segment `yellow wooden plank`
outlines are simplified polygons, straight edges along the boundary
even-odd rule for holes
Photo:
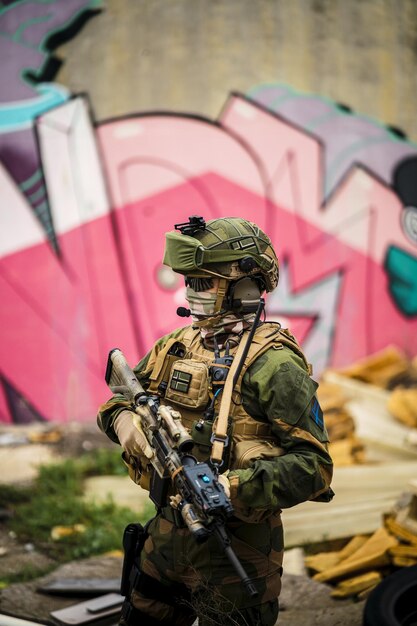
[[[384,525],[390,533],[399,539],[401,539],[413,545],[417,545],[417,536],[404,527],[398,523],[391,517],[387,516],[384,521]]]
[[[358,549],[362,547],[370,537],[370,535],[357,535],[351,539],[342,549],[339,553],[340,561],[342,561],[348,558],[355,553]]]
[[[365,543],[365,544],[350,557],[329,570],[316,574],[313,578],[320,582],[325,582],[337,580],[347,576],[350,574],[363,572],[381,567],[390,563],[390,558],[388,553],[389,549],[397,545],[399,542],[382,527],[377,530]]]
[[[369,536],[363,535],[357,535],[350,540],[341,551],[331,551],[319,553],[305,557],[305,563],[306,567],[317,572],[321,572],[329,569],[354,554],[358,549],[362,547],[369,538]]]
[[[392,558],[392,562],[395,566],[400,567],[407,567],[412,566],[417,564],[417,558],[413,558],[403,557],[397,556],[399,557],[394,557]]]
[[[374,586],[382,580],[382,576],[380,572],[376,571],[372,571],[340,582],[330,595],[334,597],[342,598],[356,595],[361,592]]]
[[[305,558],[305,563],[306,567],[316,572],[320,572],[325,571],[339,563],[340,559],[339,552],[335,552],[324,552],[309,556]]]
[[[389,550],[389,554],[394,557],[400,557],[417,558],[417,545],[399,545]]]
[[[356,595],[356,600],[361,601],[359,600],[364,600],[368,598],[370,594],[375,588],[379,583],[379,582],[363,590]]]
[[[383,350],[339,371],[343,375],[385,388],[391,378],[399,374],[406,372],[409,367],[408,361],[404,353],[395,346],[389,346]]]

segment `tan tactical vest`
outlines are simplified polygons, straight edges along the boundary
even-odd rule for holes
[[[195,442],[193,453],[199,461],[206,461],[210,455],[212,433],[216,425],[211,421],[202,421],[202,416],[213,395],[210,367],[214,360],[214,352],[203,348],[199,330],[188,326],[178,335],[169,339],[159,353],[151,352],[145,374],[149,375],[150,383],[147,392],[161,396],[161,404],[167,404],[180,411],[184,425],[190,432]],[[276,456],[283,453],[276,438],[272,433],[270,423],[254,419],[244,409],[241,398],[241,384],[246,371],[255,360],[268,349],[280,350],[287,345],[303,360],[306,370],[310,369],[305,357],[293,336],[286,330],[280,329],[279,325],[272,323],[264,323],[256,331],[232,395],[229,412],[229,425],[228,432],[230,445],[226,449],[225,468],[238,469],[246,467],[256,458],[266,458]],[[219,411],[222,394],[215,401],[215,416]],[[229,349],[232,356],[237,352],[237,345]],[[246,340],[247,333],[242,340]]]

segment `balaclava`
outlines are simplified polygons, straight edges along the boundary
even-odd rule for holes
[[[209,348],[214,348],[215,341],[220,349],[228,339],[238,342],[240,334],[253,323],[255,317],[254,313],[244,314],[246,315],[238,314],[231,310],[224,309],[219,313],[215,314],[215,305],[217,298],[217,293],[209,288],[215,282],[211,279],[195,279],[187,278],[186,295],[186,299],[189,305],[194,326],[199,328],[204,345]]]

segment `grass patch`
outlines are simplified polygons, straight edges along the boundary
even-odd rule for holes
[[[38,476],[30,487],[3,486],[1,490],[0,507],[10,510],[13,516],[7,523],[7,528],[15,532],[19,541],[33,543],[37,549],[61,563],[100,554],[117,549],[122,550],[122,537],[125,526],[133,521],[144,521],[153,515],[154,508],[150,501],[142,520],[130,509],[117,506],[113,501],[109,500],[102,504],[90,503],[82,499],[84,479],[90,476],[114,474],[128,474],[121,460],[119,451],[103,449],[87,453],[78,458],[40,467]],[[51,537],[51,530],[56,526],[73,526],[80,523],[86,530],[55,541]],[[32,575],[28,571],[25,580]]]
[[[5,588],[15,583],[24,583],[48,574],[53,571],[56,567],[56,565],[50,565],[46,567],[37,567],[33,566],[27,566],[17,573],[13,574],[3,575],[0,581],[0,590]]]
[[[89,453],[82,455],[77,461],[77,463],[83,476],[116,475],[128,475],[127,469],[121,459],[121,455],[120,448],[116,448],[110,449],[104,448],[102,449],[97,449]]]

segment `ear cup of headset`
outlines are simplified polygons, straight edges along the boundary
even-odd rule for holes
[[[253,277],[245,277],[231,284],[227,296],[226,295],[227,308],[238,314],[243,314],[255,313],[258,307],[260,298],[264,288],[261,280]]]

